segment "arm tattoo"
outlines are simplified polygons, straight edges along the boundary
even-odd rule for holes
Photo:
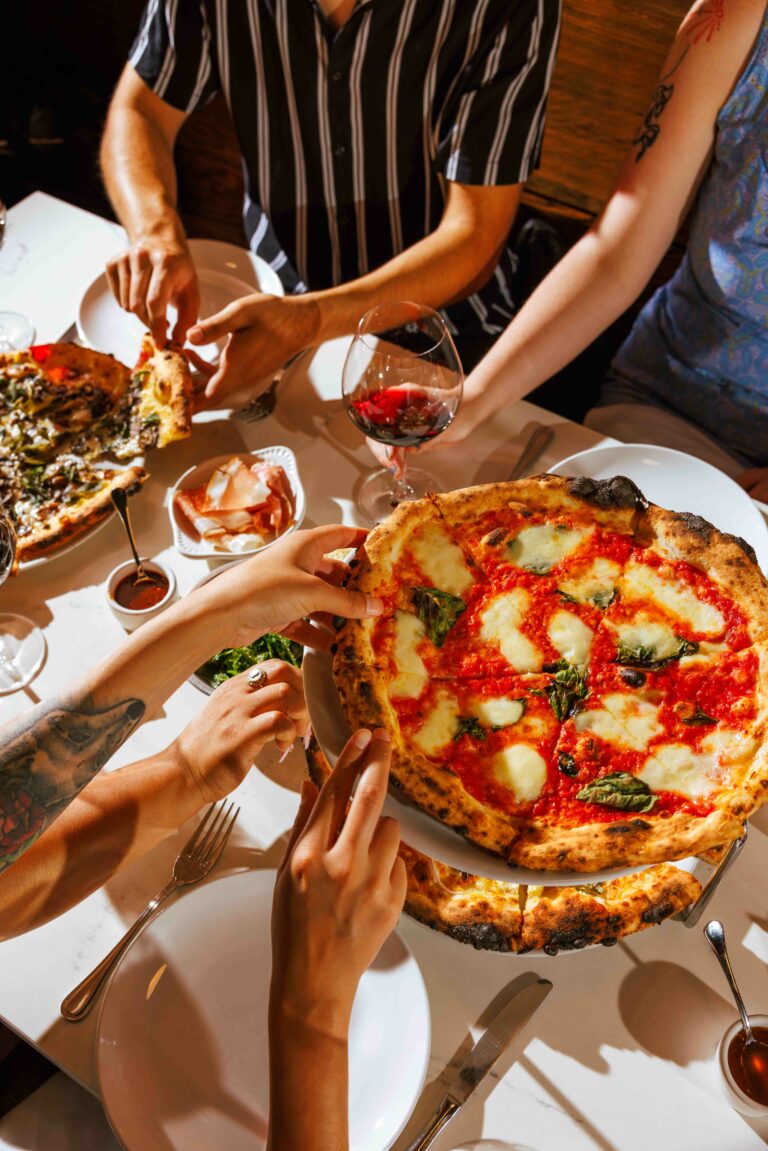
[[[685,34],[689,42],[684,48],[680,56],[660,80],[640,129],[632,144],[639,148],[634,161],[639,162],[658,137],[661,128],[657,122],[673,94],[675,85],[667,82],[683,61],[691,45],[695,45],[703,38],[708,43],[720,28],[725,14],[725,0],[708,0],[700,8],[689,24]]]
[[[0,751],[0,871],[12,864],[34,841],[101,768],[135,728],[144,714],[145,706],[140,699],[130,698],[110,707],[98,709],[88,697],[70,705],[57,700],[40,706],[5,733]]]

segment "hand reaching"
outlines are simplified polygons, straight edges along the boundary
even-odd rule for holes
[[[190,326],[197,321],[200,303],[197,274],[186,244],[182,240],[152,240],[137,241],[125,251],[108,262],[106,272],[110,288],[122,308],[137,315],[150,331],[157,346],[163,348],[167,339],[166,309],[172,304],[177,310],[177,319],[172,335],[174,341],[183,344]]]
[[[273,969],[270,1010],[275,1027],[281,1019],[295,1020],[326,1035],[346,1041],[349,1017],[359,981],[396,925],[406,894],[406,869],[398,854],[400,838],[398,821],[381,815],[388,783],[391,748],[388,732],[359,730],[348,742],[320,795],[312,784],[304,783],[300,807],[277,880],[272,919]],[[351,792],[359,776],[358,786],[350,805]]]

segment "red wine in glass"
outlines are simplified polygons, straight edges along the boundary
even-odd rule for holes
[[[406,385],[379,389],[352,401],[349,406],[349,414],[357,426],[369,437],[383,443],[401,447],[416,446],[429,441],[446,428],[453,418],[458,399],[450,399],[437,392],[415,386]]]

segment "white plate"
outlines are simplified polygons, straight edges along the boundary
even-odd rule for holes
[[[263,1151],[267,1131],[268,1097],[267,1007],[270,972],[270,912],[275,876],[274,871],[254,871],[217,879],[184,894],[145,930],[121,963],[107,991],[99,1018],[96,1053],[100,1092],[111,1125],[127,1151]],[[422,1090],[430,1051],[429,1003],[422,976],[409,948],[393,933],[360,984],[352,1012],[349,1045],[349,1118],[351,1151],[386,1151],[400,1134]]]
[[[554,474],[602,479],[623,475],[634,481],[649,500],[665,508],[681,512],[692,512],[707,519],[722,531],[741,536],[754,547],[760,567],[768,574],[768,525],[749,495],[729,477],[711,465],[685,453],[664,447],[638,444],[623,444],[593,448],[568,457],[549,469]]]
[[[422,811],[390,791],[385,802],[384,814],[400,820],[402,839],[413,848],[456,869],[502,882],[535,885],[565,886],[599,882],[641,872],[647,865],[609,869],[589,873],[535,870],[509,865],[502,859],[485,852]],[[332,655],[306,647],[302,668],[306,700],[313,731],[320,747],[331,766],[335,765],[338,755],[351,734],[332,675]],[[678,865],[688,867],[687,861]]]
[[[278,445],[241,453],[231,453],[211,458],[187,470],[170,490],[168,498],[168,511],[173,534],[174,545],[181,554],[190,558],[217,559],[244,559],[259,552],[272,545],[274,540],[243,553],[236,553],[212,547],[210,543],[200,538],[189,523],[185,516],[176,509],[174,499],[175,492],[197,486],[207,481],[217,467],[236,456],[247,463],[256,459],[281,466],[285,472],[294,497],[294,518],[292,523],[276,540],[297,529],[303,520],[306,510],[306,500],[294,453],[286,446]]]
[[[201,301],[199,318],[207,318],[240,297],[258,291],[283,296],[284,290],[280,279],[266,261],[247,250],[228,244],[207,240],[189,240],[189,248],[198,273]],[[113,355],[124,364],[132,367],[137,362],[146,329],[138,317],[122,310],[110,290],[105,273],[101,273],[87,288],[78,306],[77,327],[79,339],[92,348]],[[223,340],[218,345],[212,344],[197,347],[198,354],[211,362],[216,362]],[[171,332],[176,318],[176,311],[171,306],[168,310],[169,328]]]

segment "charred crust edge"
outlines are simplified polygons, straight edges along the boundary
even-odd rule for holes
[[[647,508],[648,502],[642,492],[629,478],[622,476],[615,476],[609,479],[596,480],[588,477],[571,477],[566,480],[567,491],[572,497],[580,499],[603,509],[630,509],[641,510]]]

